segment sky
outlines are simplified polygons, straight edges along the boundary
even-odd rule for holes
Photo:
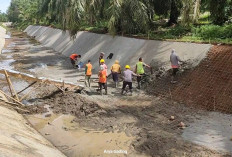
[[[0,8],[1,12],[7,13],[6,12],[10,4],[11,0],[0,0]]]

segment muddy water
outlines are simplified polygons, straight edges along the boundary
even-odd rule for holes
[[[40,115],[32,115],[27,117],[33,126],[43,135],[50,141],[65,154],[70,157],[81,156],[110,156],[105,152],[109,152],[112,150],[117,150],[121,153],[115,154],[113,155],[115,156],[133,155],[131,154],[137,155],[130,146],[134,139],[133,137],[129,137],[123,132],[119,133],[115,132],[111,132],[107,133],[103,131],[94,130],[87,128],[82,128],[76,123],[72,121],[75,117],[68,115],[54,115],[54,113],[51,117],[45,118]]]

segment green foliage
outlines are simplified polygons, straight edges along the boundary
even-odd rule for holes
[[[2,14],[0,10],[0,22],[7,22],[8,21],[7,14],[3,13]]]
[[[213,25],[207,25],[201,26],[197,28],[193,29],[193,35],[197,37],[199,37],[205,40],[208,39],[223,39],[232,38],[232,24],[223,26]]]

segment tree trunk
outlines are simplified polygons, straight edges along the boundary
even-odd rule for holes
[[[200,12],[200,6],[201,0],[195,0],[194,14],[193,18],[193,22],[196,23],[198,22],[198,20]]]
[[[179,0],[171,0],[171,4],[170,17],[168,22],[168,26],[170,26],[174,24],[177,24],[178,22],[178,18],[180,14],[180,12],[179,8],[178,8],[180,4]]]
[[[105,2],[106,1],[102,0],[102,3],[100,4],[102,4],[100,8],[100,19],[103,19],[104,17],[104,12]]]

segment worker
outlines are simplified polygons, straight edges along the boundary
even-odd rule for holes
[[[86,88],[87,86],[90,87],[90,80],[92,73],[92,67],[91,60],[88,60],[88,63],[86,64],[85,71],[85,82]]]
[[[102,58],[103,60],[104,58],[105,53],[103,52],[101,52],[99,58],[99,67],[101,64],[100,60],[101,62]]]
[[[117,88],[118,84],[118,76],[121,72],[121,68],[119,64],[119,61],[117,60],[116,59],[115,64],[112,65],[111,70],[112,77],[115,84],[115,88]]]
[[[81,58],[81,55],[75,54],[71,54],[70,57],[71,64],[73,65],[73,68],[76,68],[76,65],[78,58]]]
[[[135,76],[140,76],[134,73],[134,72],[130,70],[130,66],[128,65],[126,65],[125,68],[126,69],[123,73],[123,78],[124,82],[123,80],[123,85],[121,93],[123,96],[126,87],[128,84],[129,88],[131,94],[132,96],[132,78],[133,74]]]
[[[185,62],[181,60],[177,54],[176,55],[175,49],[172,49],[170,57],[170,59],[172,70],[171,83],[176,83],[177,82],[175,78],[176,76],[176,74],[179,70],[179,63],[181,62]]]
[[[140,56],[139,61],[136,65],[135,72],[138,76],[139,75],[138,77],[137,75],[137,79],[138,87],[136,88],[140,89],[141,87],[141,83],[142,77],[145,73],[143,65],[144,66],[150,68],[151,68],[151,67],[143,62],[143,58],[141,57]]]
[[[100,67],[102,65],[104,68],[105,69],[107,70],[107,65],[105,63],[104,59],[101,59],[100,62]]]
[[[98,74],[99,80],[99,82],[100,94],[103,95],[102,90],[103,86],[104,87],[106,96],[107,94],[107,72],[105,71],[107,71],[102,64],[100,67],[100,70]]]

